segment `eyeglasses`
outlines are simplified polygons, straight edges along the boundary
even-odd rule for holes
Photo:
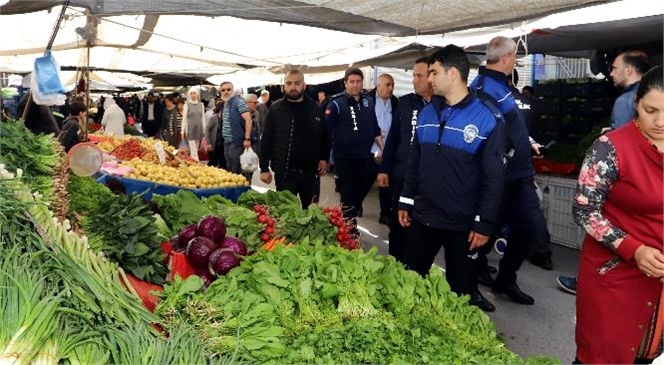
[[[227,89],[222,89],[219,91],[224,92],[229,92],[232,90],[229,88]]]

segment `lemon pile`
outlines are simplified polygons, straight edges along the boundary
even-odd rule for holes
[[[247,186],[250,184],[244,176],[231,173],[225,170],[203,165],[199,165],[189,166],[183,165],[176,167],[149,162],[137,158],[123,162],[123,165],[133,168],[133,172],[127,175],[126,178],[155,182],[161,184],[193,189],[200,189],[223,188],[243,186]]]

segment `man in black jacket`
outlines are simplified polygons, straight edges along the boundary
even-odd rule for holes
[[[268,111],[260,147],[260,158],[261,180],[267,184],[271,183],[273,177],[268,168],[271,167],[275,175],[275,183],[278,191],[287,190],[299,196],[303,209],[308,207],[311,203],[317,203],[320,195],[320,182],[319,177],[327,173],[331,142],[329,134],[324,121],[323,113],[315,102],[304,95],[305,86],[304,77],[301,71],[293,69],[286,74],[284,81],[284,98],[275,102]]]
[[[398,221],[398,213],[399,198],[402,191],[406,167],[418,117],[421,110],[431,101],[440,97],[433,94],[433,89],[428,80],[428,60],[426,56],[416,60],[413,70],[413,82],[414,92],[403,96],[399,98],[396,119],[392,125],[386,141],[377,179],[378,185],[390,189],[391,199],[391,215],[389,221],[390,230],[389,237],[389,253],[401,262],[408,230],[400,225]]]
[[[158,137],[161,131],[163,116],[163,106],[160,100],[151,92],[148,94],[147,101],[143,104],[142,127],[145,134],[149,137]]]

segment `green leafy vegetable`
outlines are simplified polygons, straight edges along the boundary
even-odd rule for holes
[[[141,196],[134,194],[113,196],[104,199],[94,212],[84,219],[84,225],[89,237],[90,245],[94,251],[103,251],[105,255],[138,278],[149,282],[158,284],[163,283],[168,269],[164,265],[165,255],[161,247],[162,241],[152,212],[148,206],[143,203]]]

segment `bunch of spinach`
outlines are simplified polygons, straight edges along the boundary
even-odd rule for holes
[[[158,206],[161,211],[161,216],[171,229],[173,234],[177,234],[185,226],[189,224],[198,222],[203,216],[211,214],[210,210],[204,206],[202,202],[193,192],[186,190],[178,190],[177,193],[162,196],[160,195],[153,195],[152,200]]]
[[[107,197],[101,201],[99,206],[87,217],[83,219],[84,226],[89,238],[90,247],[96,251],[103,251],[107,257],[138,278],[153,283],[159,284],[163,283],[168,270],[165,264],[165,255],[161,247],[162,237],[159,233],[152,212],[149,207],[143,203],[141,195],[134,194],[128,195],[120,195]]]

